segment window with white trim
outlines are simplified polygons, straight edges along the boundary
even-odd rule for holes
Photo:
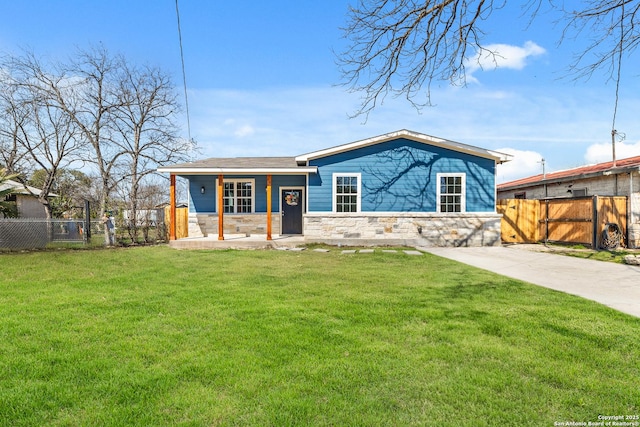
[[[333,176],[333,212],[359,212],[361,205],[361,173],[346,174],[334,173]]]
[[[437,211],[443,213],[454,213],[465,212],[465,173],[443,173],[441,174],[437,174],[438,183],[437,190]]]
[[[225,179],[223,182],[223,199],[224,213],[253,213],[255,206],[255,195],[254,191],[255,185],[255,180],[251,179]]]

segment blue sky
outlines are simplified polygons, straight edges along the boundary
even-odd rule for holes
[[[433,88],[432,99],[436,106],[418,112],[402,99],[387,99],[384,105],[373,111],[365,123],[362,118],[348,118],[358,106],[359,96],[339,87],[340,77],[333,51],[340,52],[345,46],[340,27],[345,24],[349,0],[308,1],[300,0],[195,1],[179,0],[192,136],[202,149],[198,157],[296,155],[405,128],[419,132],[513,154],[515,159],[498,170],[499,182],[542,172],[540,160],[544,157],[547,171],[555,171],[611,159],[611,134],[615,88],[601,73],[588,80],[575,82],[564,77],[573,52],[578,52],[585,40],[570,40],[557,47],[560,28],[553,25],[554,17],[545,13],[530,25],[515,2],[494,14],[486,28],[485,43],[494,45],[504,58],[497,68],[489,66],[471,71],[467,87],[453,87],[444,83]],[[176,17],[175,0],[122,1],[56,0],[0,1],[0,15],[4,17],[0,30],[0,52],[18,53],[21,48],[30,48],[38,55],[63,59],[72,56],[77,49],[101,43],[111,52],[124,54],[131,62],[157,65],[173,76],[178,91],[183,91]],[[640,84],[638,55],[626,59],[615,128],[627,136],[615,146],[618,158],[640,155]],[[183,136],[187,137],[186,116],[182,114]]]

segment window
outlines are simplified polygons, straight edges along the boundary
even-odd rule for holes
[[[223,181],[223,197],[224,213],[254,213],[254,192],[253,190],[255,182],[254,180],[249,180],[232,179]]]
[[[572,194],[573,197],[583,197],[587,196],[587,188],[578,188],[570,190]]]
[[[361,177],[359,173],[357,174],[333,174],[333,190],[334,194],[333,201],[333,212],[359,212],[361,203]]]
[[[465,174],[438,174],[437,203],[437,208],[438,212],[448,213],[465,212]]]
[[[514,193],[514,198],[517,199],[526,199],[526,192],[516,192],[518,193]]]

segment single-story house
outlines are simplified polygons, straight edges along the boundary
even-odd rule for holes
[[[414,244],[440,246],[479,246],[500,244],[500,215],[496,213],[496,165],[511,160],[509,155],[407,130],[402,130],[293,157],[263,157],[213,158],[158,168],[159,172],[170,174],[172,209],[175,213],[175,177],[188,179],[189,205],[189,238],[217,234],[219,241],[231,234],[260,234],[271,240],[272,234],[304,236],[305,241],[347,245],[374,242],[378,244]],[[175,226],[172,220],[170,238],[175,240]]]
[[[36,187],[26,186],[19,182],[11,180],[7,180],[0,185],[0,190],[13,189],[12,194],[8,196],[7,201],[11,201],[16,203],[18,211],[18,216],[21,218],[38,219],[47,217],[45,207],[39,202],[38,198],[42,191],[37,188]]]
[[[628,196],[628,212],[626,225],[629,235],[629,239],[635,241],[640,233],[640,156],[633,157],[611,161],[528,177],[499,184],[497,188],[498,194],[498,199],[556,199],[592,196]]]

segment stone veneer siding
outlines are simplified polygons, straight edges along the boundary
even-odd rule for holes
[[[457,247],[462,246],[495,246],[501,243],[500,235],[501,215],[494,213],[468,213],[454,214],[420,213],[360,213],[356,214],[316,213],[308,213],[304,215],[303,224],[305,240],[309,242],[322,242],[332,244],[361,244],[369,241],[373,244],[386,243],[390,245],[401,244],[423,246]]]
[[[224,234],[243,234],[250,235],[254,234],[263,235],[267,233],[267,215],[263,213],[257,213],[253,214],[225,214],[223,218],[224,230]],[[189,217],[189,237],[198,237],[216,235],[218,234],[218,214],[213,213],[209,214],[191,214]],[[280,230],[280,215],[275,212],[272,216],[272,234],[279,234]]]
[[[394,245],[458,247],[463,246],[493,246],[500,245],[500,229],[501,215],[493,213],[468,213],[456,214],[418,213],[347,213],[343,214],[329,213],[306,213],[303,217],[303,232],[305,241],[311,243],[316,242],[337,245]],[[224,219],[224,234],[262,235],[266,234],[266,214],[225,214]],[[191,214],[189,218],[189,237],[215,236],[218,232],[217,226],[218,220],[217,214]],[[272,214],[272,234],[278,234],[280,229],[280,214]]]

